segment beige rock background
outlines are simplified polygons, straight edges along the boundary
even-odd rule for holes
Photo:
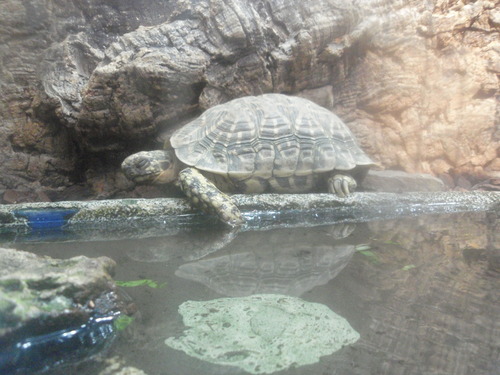
[[[500,115],[499,96],[500,50],[499,27],[500,8],[498,2],[478,1],[465,4],[461,1],[436,1],[432,6],[416,8],[403,8],[401,12],[393,14],[394,21],[386,23],[390,29],[382,29],[374,37],[362,62],[355,67],[355,71],[345,79],[342,90],[334,96],[334,110],[345,118],[352,116],[353,120],[350,124],[367,150],[386,168],[402,169],[409,172],[422,172],[440,176],[465,176],[472,181],[500,177]],[[388,41],[387,33],[399,37]]]
[[[139,149],[158,147],[164,134],[209,106],[238,96],[273,91],[305,96],[335,111],[354,131],[364,149],[385,169],[430,173],[441,178],[452,188],[467,188],[486,179],[492,189],[500,179],[500,115],[498,78],[500,71],[500,7],[498,1],[349,1],[319,0],[307,6],[302,2],[287,7],[282,0],[262,0],[254,2],[219,0],[200,2],[185,0],[172,3],[151,0],[140,4],[133,1],[114,2],[57,0],[31,1],[5,0],[0,17],[0,160],[2,167],[0,189],[5,201],[79,199],[133,195],[146,196],[163,194],[157,189],[132,187],[119,172],[119,164],[126,155]],[[171,89],[173,84],[183,85],[182,95]]]

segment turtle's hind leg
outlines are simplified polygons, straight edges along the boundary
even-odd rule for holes
[[[210,181],[194,168],[186,168],[179,173],[179,182],[182,190],[193,205],[200,208],[204,211],[211,214],[216,214],[222,222],[232,226],[237,226],[244,223],[241,213],[230,197],[223,193]]]

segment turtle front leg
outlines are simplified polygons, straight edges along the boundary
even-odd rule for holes
[[[241,213],[230,197],[220,191],[217,187],[194,168],[187,168],[179,172],[179,181],[181,189],[189,199],[192,204],[200,208],[204,211],[208,213],[216,214],[222,222],[232,226],[237,226],[244,223]]]
[[[355,180],[351,175],[336,174],[328,178],[328,186],[329,192],[337,195],[340,197],[344,198],[351,194],[356,188],[357,184]]]

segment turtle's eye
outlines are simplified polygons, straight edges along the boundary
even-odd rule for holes
[[[162,170],[168,170],[170,168],[171,164],[169,161],[162,161],[161,163],[160,161],[160,166]]]

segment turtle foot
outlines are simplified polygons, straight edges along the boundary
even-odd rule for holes
[[[244,223],[241,213],[230,197],[220,191],[213,183],[208,180],[199,172],[193,168],[186,168],[179,173],[179,181],[182,191],[186,194],[192,205],[200,208],[207,213],[217,215],[221,221],[231,226],[238,226]]]
[[[330,193],[333,193],[343,198],[349,195],[356,189],[357,185],[356,181],[352,176],[348,175],[336,174],[328,179],[328,185]]]

